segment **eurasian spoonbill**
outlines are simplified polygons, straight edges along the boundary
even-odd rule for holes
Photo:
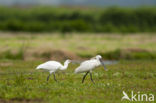
[[[48,81],[51,74],[53,73],[54,79],[56,81],[57,81],[55,76],[55,72],[58,70],[66,70],[68,66],[68,65],[71,61],[72,60],[67,60],[63,63],[65,64],[63,65],[60,63],[56,61],[48,61],[42,64],[38,65],[36,69],[41,69],[49,71],[50,74],[48,75],[47,80]]]
[[[89,60],[87,60],[81,63],[80,66],[75,69],[75,73],[81,73],[85,72],[87,73],[83,76],[82,83],[84,82],[85,78],[86,77],[89,72],[90,74],[90,78],[93,83],[94,83],[93,79],[92,78],[92,70],[101,65],[103,65],[105,70],[107,70],[107,68],[105,66],[103,61],[102,60],[102,56],[98,55],[96,57],[92,58]]]

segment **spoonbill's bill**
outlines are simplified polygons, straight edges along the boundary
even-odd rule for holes
[[[75,69],[75,73],[81,73],[85,72],[87,73],[83,76],[82,83],[84,82],[85,78],[89,72],[90,75],[90,78],[93,83],[94,83],[93,79],[92,78],[92,70],[101,65],[104,66],[105,71],[106,70],[108,69],[106,68],[102,59],[102,56],[98,55],[96,57],[92,58],[89,60],[87,60],[81,63],[80,66]]]
[[[67,60],[63,63],[65,64],[63,65],[60,63],[56,61],[48,61],[42,64],[38,65],[36,69],[42,69],[48,71],[49,71],[50,74],[48,75],[47,80],[48,81],[51,74],[53,73],[54,79],[56,81],[57,81],[55,76],[55,72],[58,70],[66,70],[68,66],[68,65],[71,61],[72,60]]]

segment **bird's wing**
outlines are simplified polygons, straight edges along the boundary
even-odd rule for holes
[[[82,62],[81,62],[80,66],[83,65],[89,64],[87,63],[91,60],[87,60]]]
[[[87,61],[82,62],[79,67],[78,66],[75,70],[75,73],[79,73],[87,71],[91,69],[91,65],[92,65],[90,62],[90,60],[85,60]]]
[[[39,67],[38,65],[36,69],[41,69],[50,70],[59,68],[61,65],[59,62],[53,61],[49,61],[47,62],[46,62],[42,64],[39,65]]]

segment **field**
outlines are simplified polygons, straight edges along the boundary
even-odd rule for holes
[[[46,77],[48,76],[48,73],[41,70],[35,70],[36,66],[43,62],[47,60],[58,60],[63,62],[65,59],[69,58],[73,60],[83,60],[95,55],[99,53],[103,54],[114,51],[119,50],[117,49],[124,50],[143,51],[150,52],[155,54],[156,50],[156,34],[126,34],[128,35],[120,34],[79,34],[79,35],[72,33],[66,35],[62,35],[48,33],[24,33],[20,32],[16,33],[8,32],[1,32],[0,35],[0,99],[0,103],[66,103],[130,103],[127,100],[121,101],[122,95],[123,97],[122,91],[124,91],[130,95],[132,90],[136,93],[144,94],[144,93],[148,94],[153,93],[156,97],[156,59],[146,58],[142,55],[145,59],[135,58],[135,60],[131,60],[124,58],[118,58],[118,64],[106,65],[109,71],[105,71],[101,66],[93,71],[93,77],[95,84],[90,81],[89,74],[87,77],[84,84],[81,83],[81,80],[84,74],[74,74],[74,69],[79,65],[77,64],[71,63],[66,71],[60,71],[56,73],[57,82],[53,81],[53,76],[51,76],[49,82],[46,81]],[[105,60],[109,59],[104,57],[104,61]],[[114,53],[114,58],[116,56]]]
[[[62,35],[58,33],[19,33],[9,33],[1,32],[0,35],[0,57],[6,59],[19,59],[23,60],[45,59],[52,59],[63,60],[68,58],[72,59],[89,58],[96,55],[97,54],[101,54],[103,55],[105,59],[137,59],[152,59],[156,58],[156,46],[155,48],[156,40],[156,36],[153,32],[153,34],[149,33],[143,34],[125,34],[127,35],[121,34],[99,34],[95,35],[94,33],[92,34],[87,34],[69,33],[65,35]],[[61,57],[58,55],[62,55]]]
[[[156,69],[155,71],[156,65],[156,61],[121,61],[117,64],[113,65],[107,65],[108,71],[104,71],[102,67],[98,68],[93,72],[93,76],[95,83],[94,85],[90,80],[88,75],[86,79],[84,84],[81,83],[81,80],[84,74],[74,74],[73,71],[78,65],[74,64],[70,64],[69,68],[65,71],[57,73],[56,77],[57,77],[58,82],[55,82],[52,75],[49,81],[50,82],[46,82],[46,78],[48,73],[40,71],[35,70],[36,65],[42,62],[40,61],[10,61],[4,60],[6,61],[1,61],[0,66],[1,75],[0,82],[0,103],[26,103],[24,102],[32,103],[49,103],[53,102],[58,103],[83,103],[81,102],[90,103],[121,103],[121,97],[123,96],[122,92],[123,90],[130,94],[131,91],[143,93],[151,93],[156,95]],[[130,102],[125,100],[123,103]]]

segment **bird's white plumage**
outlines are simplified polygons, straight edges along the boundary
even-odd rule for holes
[[[49,61],[39,65],[39,67],[38,65],[36,69],[41,69],[49,71],[50,74],[48,75],[47,80],[48,81],[51,74],[53,74],[54,76],[54,80],[57,81],[55,75],[55,72],[58,70],[66,70],[68,66],[68,65],[71,61],[70,60],[66,60],[64,63],[64,65],[63,65],[60,63],[56,61]]]
[[[39,65],[39,67],[38,65],[36,69],[42,69],[47,70],[52,72],[56,72],[58,69],[62,67],[62,64],[56,61],[48,61],[44,63]]]
[[[101,65],[100,61],[97,61],[99,60],[92,58],[94,59],[87,60],[81,63],[79,67],[77,69],[76,67],[75,73],[79,73],[84,72],[91,71],[97,67]]]
[[[66,60],[64,63],[64,65],[63,65],[60,63],[56,61],[48,61],[42,64],[39,65],[39,67],[38,65],[36,69],[41,69],[49,71],[51,73],[56,72],[58,70],[63,70],[67,69],[68,65],[71,61],[70,60]]]
[[[92,58],[89,60],[87,60],[81,63],[79,67],[75,69],[75,73],[79,73],[86,72],[86,74],[84,75],[82,79],[82,83],[83,83],[88,73],[90,74],[90,78],[93,83],[94,83],[93,79],[92,78],[92,70],[101,65],[103,65],[105,70],[107,70],[105,66],[103,61],[102,60],[102,56],[98,55],[97,56]]]

